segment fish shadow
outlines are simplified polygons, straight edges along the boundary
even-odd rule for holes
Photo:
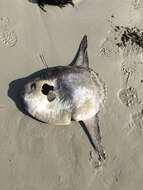
[[[31,3],[38,4],[38,0],[27,0]]]

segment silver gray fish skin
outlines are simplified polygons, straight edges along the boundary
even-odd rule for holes
[[[44,122],[49,123],[53,123],[58,125],[63,124],[70,124],[71,119],[78,121],[84,120],[92,117],[98,112],[104,98],[104,89],[100,80],[95,72],[88,68],[89,69],[79,66],[57,66],[59,67],[48,68],[38,77],[24,86],[23,96],[23,100],[28,113],[37,119]],[[45,93],[44,90],[44,86],[45,88]]]
[[[59,66],[47,68],[42,70],[39,75],[34,78],[27,83],[23,88],[21,95],[22,100],[24,104],[25,109],[30,115],[36,119],[46,123],[50,123],[56,125],[68,125],[71,123],[71,119],[80,122],[80,121],[84,123],[85,130],[88,134],[89,139],[95,150],[98,154],[100,160],[105,158],[105,154],[101,142],[101,136],[100,132],[98,114],[104,102],[105,96],[105,87],[98,74],[89,67],[88,55],[87,50],[87,36],[84,36],[81,42],[75,57],[71,63],[67,66]]]

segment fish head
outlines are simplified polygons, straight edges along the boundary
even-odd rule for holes
[[[26,112],[35,118],[41,121],[46,122],[47,122],[48,118],[49,118],[50,110],[54,108],[59,100],[57,90],[56,92],[55,85],[56,81],[55,79],[51,80],[46,80],[37,78],[33,80],[28,82],[29,83],[25,84],[21,92],[22,103]]]
[[[71,118],[72,96],[72,90],[68,84],[66,83],[70,74],[71,67],[65,66],[55,66],[57,67],[52,67],[44,69],[33,74],[29,76],[29,80],[26,80],[26,84],[22,87],[21,93],[22,106],[26,113],[36,119],[46,123],[50,123],[58,125],[63,124],[67,125],[71,122]]]

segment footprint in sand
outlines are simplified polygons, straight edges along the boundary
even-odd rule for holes
[[[122,87],[118,92],[118,97],[120,102],[128,108],[131,113],[131,115],[133,122],[137,128],[143,128],[143,111],[141,107],[143,101],[139,100],[140,98],[138,97],[141,86],[139,86],[139,83],[135,83],[134,81],[138,81],[138,78],[143,68],[142,64],[143,60],[143,29],[136,27],[132,27],[112,24],[111,29],[108,33],[107,36],[102,44],[100,49],[101,55],[106,56],[119,56],[121,57],[123,61],[121,63],[121,75]],[[140,1],[134,0],[135,5],[137,8],[140,4]]]
[[[142,5],[142,1],[141,3],[142,0],[132,0],[132,5],[134,9],[137,9],[141,8]]]
[[[16,45],[17,41],[17,36],[15,32],[16,31],[2,31],[4,32],[0,32],[0,43],[5,46],[8,47],[12,47]]]
[[[118,96],[122,104],[123,104],[129,108],[134,108],[134,105],[135,107],[138,103],[138,98],[136,89],[132,87],[128,87],[130,88],[124,88],[120,90]]]
[[[11,23],[9,18],[7,17],[0,17],[0,44],[3,46],[8,47],[12,47],[16,45],[18,39],[17,38],[16,32],[12,29],[11,28],[10,23]]]
[[[5,29],[10,25],[10,21],[8,17],[0,17],[0,29]]]
[[[143,128],[143,110],[140,111],[135,113],[131,115],[133,122],[137,129],[140,129],[142,132]]]
[[[133,58],[128,58],[124,60],[121,64],[121,77],[123,82],[123,86],[128,86],[129,80],[131,76],[132,78],[133,73],[134,75],[136,71],[136,66],[135,62]]]

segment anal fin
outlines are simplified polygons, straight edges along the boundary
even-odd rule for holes
[[[105,151],[104,151],[101,141],[101,134],[100,130],[99,121],[98,115],[94,116],[94,117],[84,121],[80,121],[80,123],[89,140],[95,151],[98,155],[98,159],[101,161],[106,159]]]

